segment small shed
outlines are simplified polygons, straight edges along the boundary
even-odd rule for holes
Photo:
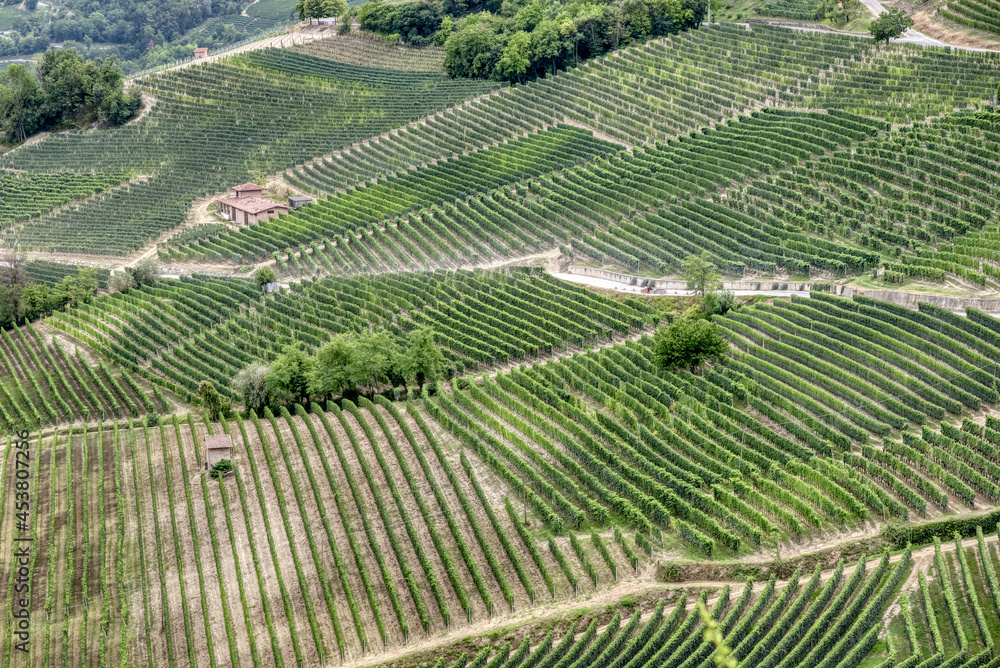
[[[208,48],[201,47],[195,49],[194,54],[194,58],[197,59],[206,58],[208,55]]]
[[[232,456],[232,443],[230,435],[225,434],[219,435],[210,435],[206,437],[205,442],[206,451],[205,456],[206,468],[210,468],[214,466],[222,460],[231,460]]]
[[[303,206],[312,202],[312,198],[305,196],[288,196],[288,202],[291,209],[297,210]]]

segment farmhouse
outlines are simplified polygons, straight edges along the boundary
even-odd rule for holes
[[[219,435],[210,435],[206,436],[205,441],[206,452],[205,453],[206,468],[210,468],[222,460],[231,460],[232,456],[232,444],[230,435],[225,434]]]
[[[246,183],[234,187],[235,196],[220,199],[217,203],[221,214],[234,223],[240,225],[250,225],[265,221],[280,214],[288,213],[289,206],[261,197],[264,187],[251,183]]]
[[[194,59],[199,59],[204,58],[208,56],[208,49],[204,47],[200,47],[195,49],[194,54]]]

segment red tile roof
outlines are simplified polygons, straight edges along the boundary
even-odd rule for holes
[[[288,211],[288,206],[269,200],[257,197],[232,197],[219,200],[219,204],[223,204],[244,212],[251,214],[256,214],[273,209],[281,209],[283,213]]]
[[[252,183],[245,183],[232,188],[237,192],[261,192],[265,190],[264,186],[260,186]]]

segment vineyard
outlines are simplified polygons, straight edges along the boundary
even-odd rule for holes
[[[19,429],[35,429],[49,424],[119,418],[169,410],[170,402],[159,388],[152,387],[137,374],[121,368],[104,359],[91,360],[78,345],[56,337],[49,328],[29,324],[0,332],[0,420],[0,430],[9,433]]]
[[[442,49],[435,47],[426,47],[418,49],[387,45],[383,39],[363,33],[351,33],[346,35],[339,35],[294,47],[292,51],[352,65],[400,71],[410,71],[443,73],[444,54]]]
[[[148,107],[124,127],[59,131],[0,155],[0,245],[28,256],[0,262],[0,315],[16,325],[0,333],[0,468],[0,668],[68,666],[390,666],[400,668],[1000,668],[1000,321],[987,305],[1000,288],[999,53],[873,41],[846,34],[795,31],[754,22],[712,24],[585,59],[520,85],[445,76],[456,42],[419,49],[363,33],[307,24],[228,56],[134,79]],[[215,215],[214,198],[249,180],[270,196],[309,195],[304,207],[243,228]],[[292,0],[262,0],[202,28],[232,33],[291,22]],[[809,21],[815,8],[799,0],[778,0],[758,9],[762,16]],[[68,280],[94,264],[99,291],[68,297]],[[947,11],[981,21],[989,0],[961,0]],[[900,286],[929,291],[892,296],[880,288]]]
[[[126,295],[112,295],[52,316],[46,323],[79,339],[123,368],[186,397],[204,380],[213,381],[221,393],[230,393],[229,380],[242,367],[254,360],[272,361],[291,342],[316,349],[336,333],[366,331],[374,325],[399,338],[418,326],[433,326],[452,373],[535,357],[628,335],[653,324],[656,317],[648,306],[637,302],[621,306],[585,290],[527,270],[518,269],[508,272],[466,272],[387,275],[294,284],[294,290],[264,296],[249,280],[204,278],[162,282]]]
[[[952,4],[943,12],[944,16],[950,20],[965,26],[1000,35],[1000,5],[993,0],[959,0]]]
[[[389,129],[493,88],[490,82],[450,81],[418,75],[390,80],[369,77],[337,79],[291,74],[253,65],[252,56],[236,56],[224,61],[160,74],[144,80],[143,89],[156,99],[156,105],[145,118],[109,132],[62,132],[41,143],[25,147],[0,159],[0,165],[34,174],[65,170],[80,172],[139,173],[150,177],[69,208],[32,219],[4,237],[5,243],[32,250],[103,255],[129,255],[168,230],[184,223],[192,200],[245,181],[251,171],[274,172]],[[328,59],[311,58],[317,68],[327,67]],[[298,54],[297,61],[311,57]]]
[[[62,429],[34,444],[36,503],[45,519],[32,529],[38,550],[32,573],[36,609],[33,652],[38,661],[81,665],[89,655],[115,665],[311,665],[364,655],[550,601],[580,596],[630,578],[647,560],[609,530],[569,542],[539,542],[524,525],[516,496],[496,502],[501,489],[473,455],[456,458],[450,441],[441,441],[425,415],[415,406],[380,401],[312,409],[212,426],[231,435],[241,463],[234,474],[215,481],[202,470],[206,426],[176,419],[152,428],[128,422],[104,422],[89,430]],[[13,507],[13,488],[5,487],[1,503]],[[8,581],[9,552],[3,554],[2,580]],[[10,661],[12,649],[7,635],[2,654]],[[9,539],[12,523],[6,522],[2,538]],[[55,524],[56,512],[69,519]]]
[[[767,111],[703,134],[640,151],[606,154],[611,149],[578,131],[552,131],[444,162],[334,197],[269,223],[211,239],[203,239],[175,251],[161,249],[161,258],[243,260],[278,252],[279,268],[287,262],[331,265],[333,273],[361,273],[384,266],[420,268],[430,266],[470,264],[565,245],[587,257],[609,257],[635,268],[643,264],[662,272],[678,266],[683,256],[707,248],[724,260],[727,272],[742,273],[743,265],[766,271],[780,265],[800,271],[813,265],[842,273],[877,263],[877,254],[853,251],[795,230],[783,220],[767,227],[763,238],[745,213],[707,200],[686,200],[689,192],[707,193],[736,181],[789,165],[878,133],[881,123],[844,113],[810,114]],[[411,187],[431,199],[441,192],[440,174],[463,174],[456,182],[463,188],[500,186],[485,194],[413,211],[414,199],[382,198],[378,206],[351,206],[352,201],[374,199],[387,190],[407,192]],[[509,153],[544,143],[568,156],[559,159],[564,168],[527,180],[530,171],[513,172]],[[287,178],[303,187],[330,186],[329,172],[316,167]],[[368,248],[374,262],[337,259],[353,246]],[[570,164],[598,151],[593,146],[604,147],[605,156],[569,168]],[[530,162],[535,175],[547,168],[543,159]],[[678,206],[645,213],[665,201],[676,201]],[[754,153],[761,144],[773,149],[773,156]],[[282,249],[282,240],[299,245]],[[339,232],[333,239],[320,235]]]

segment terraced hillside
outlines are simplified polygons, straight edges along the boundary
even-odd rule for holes
[[[718,663],[717,639],[743,668],[996,667],[1000,487],[1000,323],[971,307],[962,316],[926,303],[914,310],[840,290],[847,283],[938,281],[983,292],[999,288],[997,54],[870,43],[847,35],[795,32],[768,26],[715,25],[618,51],[522,86],[445,79],[442,48],[415,50],[351,33],[288,49],[264,48],[136,81],[155,103],[144,117],[118,130],[58,133],[0,157],[8,179],[0,211],[3,245],[36,252],[129,256],[101,274],[102,294],[0,335],[0,435],[0,548],[2,666],[382,666],[434,668],[707,668]],[[575,262],[648,276],[691,274],[691,258],[706,251],[723,275],[833,287],[794,297],[679,298],[591,291],[527,264]],[[211,218],[209,198],[248,178],[316,198],[300,211],[244,229]],[[713,361],[667,369],[656,350],[679,319],[718,333],[727,344]],[[154,243],[168,275],[138,287],[126,279]],[[50,284],[79,269],[44,255],[26,266],[36,281]],[[287,0],[260,0],[244,19],[281,22]],[[209,466],[209,438],[230,437],[229,465]],[[382,364],[393,369],[364,382],[331,377]],[[426,372],[404,369],[417,352],[432,359]],[[26,656],[16,646],[22,622],[31,642]],[[363,346],[378,339],[378,360]]]
[[[734,345],[725,363],[702,375],[658,373],[652,363],[652,339],[642,335],[658,318],[641,302],[616,303],[529,270],[508,272],[408,274],[308,282],[290,292],[261,298],[249,281],[208,279],[173,281],[57,314],[47,323],[81,339],[128,370],[191,400],[202,379],[231,397],[229,380],[249,362],[273,360],[292,342],[314,351],[335,333],[381,329],[400,339],[417,326],[432,326],[452,375],[557,355],[563,359],[498,373],[492,380],[446,382],[427,403],[427,411],[499,477],[521,491],[547,528],[556,533],[616,522],[642,535],[656,528],[667,530],[672,542],[708,556],[757,550],[772,533],[792,539],[893,517],[906,520],[995,506],[1000,497],[1000,421],[968,419],[1000,400],[995,385],[1000,337],[991,317],[972,311],[967,319],[927,306],[915,312],[859,297],[851,301],[817,292],[808,300],[743,309],[720,321]]]
[[[279,250],[287,243],[310,249],[299,255],[298,264],[327,265],[336,273],[357,273],[388,266],[412,268],[469,264],[565,246],[593,258],[609,257],[635,268],[644,263],[664,272],[677,268],[685,255],[707,247],[725,261],[727,272],[741,273],[743,264],[767,271],[780,264],[796,271],[813,266],[844,273],[878,262],[873,253],[860,253],[798,232],[782,222],[768,229],[769,236],[747,248],[748,221],[742,213],[718,223],[720,205],[704,200],[687,201],[691,194],[707,195],[723,186],[811,158],[876,134],[882,123],[843,113],[816,114],[772,111],[658,148],[617,153],[582,162],[596,142],[584,133],[560,129],[454,159],[341,194],[278,220],[161,252],[162,258],[251,260]],[[383,198],[382,193],[413,190],[426,200],[489,188],[490,192],[414,210],[420,199]],[[530,170],[517,170],[507,155],[537,146],[555,156],[532,159]],[[338,261],[336,256],[358,242],[375,256],[375,262]],[[328,170],[315,168],[301,175],[310,184],[330,184]],[[279,257],[279,267],[296,254],[294,248]],[[440,185],[442,174],[449,175],[444,183],[455,183],[450,192]],[[699,212],[714,209],[703,226]],[[757,152],[760,145],[770,148],[769,156]],[[358,202],[374,201],[377,205],[357,206]],[[597,143],[606,154],[608,144]]]
[[[996,194],[990,178],[996,119],[991,106],[978,111],[952,112],[991,98],[997,62],[992,54],[948,53],[925,49],[907,55],[904,69],[883,50],[871,51],[859,40],[831,35],[815,36],[755,26],[754,31],[722,26],[629,50],[571,72],[479,100],[286,172],[282,178],[304,192],[332,195],[308,208],[249,230],[216,230],[193,241],[160,244],[160,258],[168,262],[248,263],[275,258],[278,269],[290,274],[354,274],[399,267],[411,270],[475,265],[558,249],[569,256],[635,271],[674,272],[687,255],[708,249],[732,275],[750,271],[850,275],[881,265],[885,282],[952,276],[979,286],[994,282],[997,269],[987,227],[994,218]],[[749,54],[760,48],[761,64],[724,98],[708,91],[683,93],[700,78],[686,75],[683,85],[664,69],[695,53],[703,59],[717,48]],[[657,91],[660,106],[635,112],[662,125],[631,136],[601,119],[623,120],[617,97],[593,98],[606,82],[646,75],[650,68],[661,73],[636,90]],[[507,156],[568,136],[558,149],[594,142],[582,131],[573,136],[560,121],[584,127],[627,148],[534,164],[531,171],[509,169]],[[788,58],[769,76],[765,47],[794,49],[802,55],[800,84]],[[343,257],[350,246],[367,248],[374,260]],[[701,68],[744,67],[741,63],[717,57]],[[823,74],[809,68],[840,50]],[[669,124],[671,106],[684,106],[677,118],[690,125]],[[945,83],[958,69],[973,73],[955,85]],[[383,197],[413,190],[428,193],[426,197]],[[783,111],[782,106],[817,108],[817,112]],[[685,133],[701,124],[714,124],[691,137]],[[912,176],[930,171],[929,185]],[[553,129],[531,134],[539,122]]]
[[[1000,35],[1000,5],[990,0],[959,0],[949,5],[943,12],[945,17],[962,25]]]
[[[352,65],[401,71],[412,71],[442,73],[444,64],[444,50],[438,47],[410,48],[386,44],[385,40],[375,36],[369,36],[364,33],[351,33],[346,35],[338,35],[321,40],[293,47],[292,51]]]
[[[148,179],[86,202],[78,208],[35,219],[4,237],[6,245],[17,244],[24,250],[127,256],[168,230],[184,223],[191,201],[247,180],[250,171],[274,172],[496,88],[487,82],[432,80],[418,74],[374,81],[351,78],[318,78],[257,66],[252,56],[236,57],[219,62],[157,74],[143,80],[142,88],[157,101],[145,118],[113,131],[62,133],[4,156],[0,165],[33,173],[47,173],[62,169],[78,172],[125,172],[149,175]],[[331,61],[313,58],[320,66]]]
[[[175,420],[157,428],[106,422],[87,432],[64,429],[31,445],[37,462],[32,483],[38,520],[32,530],[37,550],[33,568],[32,662],[81,665],[91,657],[120,665],[310,665],[369,654],[447,630],[509,615],[545,601],[569,598],[629,579],[646,560],[623,551],[609,531],[578,546],[586,563],[601,563],[596,580],[590,577],[574,551],[561,539],[553,552],[525,531],[518,511],[505,512],[492,496],[503,490],[471,455],[457,462],[450,441],[441,441],[416,407],[380,401],[379,406],[366,402],[298,412],[213,426],[232,435],[239,465],[235,474],[216,481],[203,472],[205,426]],[[10,581],[11,521],[3,525],[2,581]],[[3,487],[2,512],[13,512],[13,485]],[[12,658],[11,637],[5,635],[3,655]],[[622,567],[611,570],[600,557],[604,553]]]
[[[419,326],[433,327],[452,373],[524,359],[623,336],[650,326],[656,319],[650,308],[638,302],[623,306],[530,270],[516,269],[509,272],[472,272],[387,275],[297,284],[289,291],[265,296],[248,280],[205,277],[165,282],[124,295],[112,295],[53,316],[46,323],[78,338],[121,366],[186,397],[205,379],[214,383],[221,393],[228,394],[231,377],[251,360],[271,361],[291,343],[313,351],[338,333],[384,329],[397,339]]]

